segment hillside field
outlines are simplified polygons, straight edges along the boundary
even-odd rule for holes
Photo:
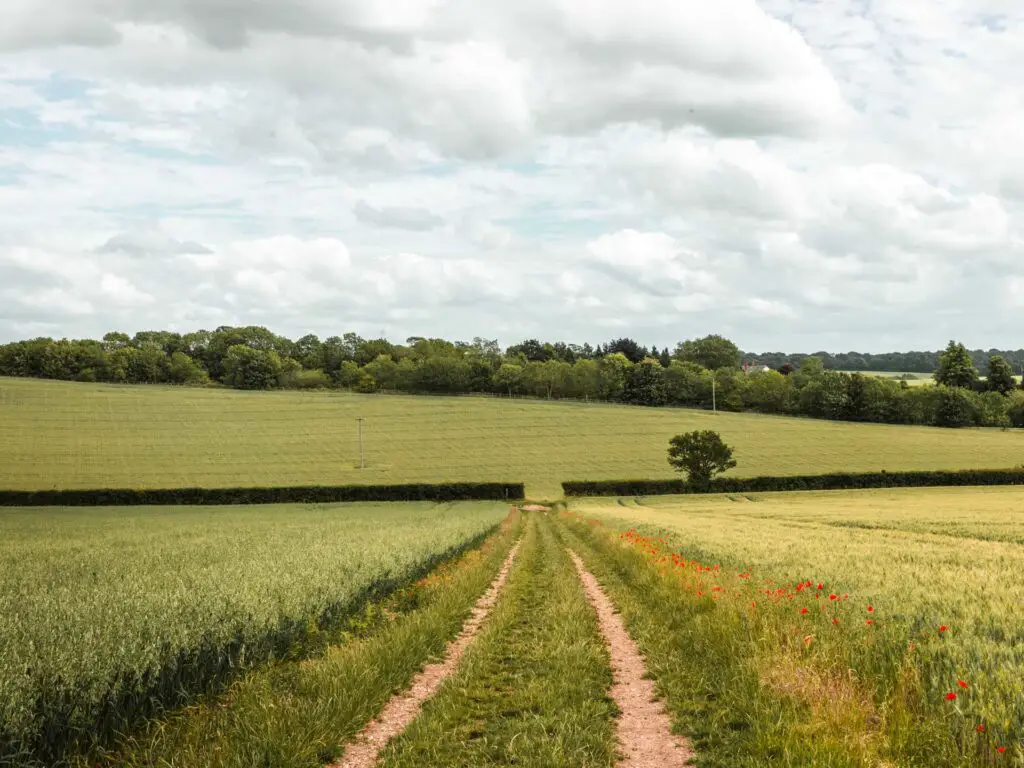
[[[332,392],[255,392],[151,386],[125,386],[1,378],[0,415],[5,440],[0,441],[0,489],[39,489],[44,488],[234,486],[465,481],[525,481],[532,497],[559,498],[561,481],[574,479],[660,478],[672,476],[664,456],[668,438],[692,429],[716,428],[736,450],[737,475],[805,474],[840,471],[989,468],[1011,467],[1024,463],[1024,432],[1006,430],[948,430],[928,427],[864,424],[694,410],[497,398],[366,395]],[[364,417],[366,470],[360,470],[356,417]]]

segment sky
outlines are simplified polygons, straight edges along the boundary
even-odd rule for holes
[[[661,346],[708,333],[723,333],[749,351],[938,349],[955,337],[971,347],[1020,348],[1024,291],[1024,9],[1019,0],[516,0],[5,0],[0,6],[0,342],[40,335],[97,338],[107,331],[178,330],[256,323],[286,335],[356,333],[399,341],[411,335],[496,338],[506,345],[531,337],[593,343],[624,335]]]

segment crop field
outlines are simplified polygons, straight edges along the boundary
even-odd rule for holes
[[[456,481],[525,481],[532,497],[557,498],[562,480],[670,477],[664,453],[669,436],[689,430],[714,428],[735,448],[740,475],[820,473],[834,471],[994,468],[1011,467],[1024,462],[1024,432],[997,430],[945,430],[929,427],[864,424],[692,410],[496,398],[365,395],[330,392],[262,392],[164,387],[102,385],[23,379],[0,379],[0,421],[4,426],[4,440],[0,441],[0,489],[127,487],[243,486]],[[356,417],[363,417],[366,469],[360,470]]]
[[[179,694],[193,693],[232,676],[238,668],[305,653],[333,639],[332,632],[365,603],[420,576],[441,561],[478,542],[506,516],[508,507],[494,503],[426,504],[410,503],[312,506],[44,509],[0,508],[0,763],[49,764],[74,741],[119,730],[126,714],[149,715],[154,703],[174,703]]]
[[[674,648],[660,648],[652,636],[647,651],[681,723],[700,733],[713,713],[757,724],[752,734],[739,729],[732,740],[704,732],[705,750],[731,756],[725,764],[758,764],[750,757],[784,751],[798,764],[848,764],[827,756],[845,751],[857,766],[888,760],[924,765],[1018,765],[1024,758],[1024,582],[1016,576],[1024,569],[1024,490],[998,489],[929,489],[679,497],[573,501],[572,514],[611,529],[636,557],[628,567],[637,570],[643,560],[660,573],[658,584],[686,596],[683,606],[700,612],[698,627],[728,652],[715,682],[684,664],[682,647],[705,658],[709,650],[685,630],[638,604],[632,610],[635,631],[675,633]],[[792,715],[822,738],[812,755],[799,745],[800,728],[784,725]],[[722,701],[702,703],[700,686],[680,679],[693,673]],[[780,700],[791,702],[799,717],[780,709]],[[663,594],[648,584],[644,589],[656,599]],[[620,598],[627,607],[631,599],[624,587]]]
[[[664,745],[673,737],[705,767],[1024,766],[1024,583],[1014,577],[1024,566],[1024,489],[999,487],[588,499],[518,512],[496,503],[96,509],[12,509],[0,511],[0,601],[11,608],[0,625],[0,679],[5,747],[0,764],[190,768],[298,768],[384,766],[616,765],[633,738]],[[391,700],[412,686],[426,663],[445,657],[474,604],[501,569],[506,578],[465,653],[403,722],[387,731],[372,762],[345,762],[367,724],[387,719]],[[582,571],[593,573],[629,636],[662,706],[662,727],[636,718],[636,700],[622,694],[622,647],[605,632]],[[36,750],[11,755],[17,741]],[[645,730],[620,731],[624,719]]]

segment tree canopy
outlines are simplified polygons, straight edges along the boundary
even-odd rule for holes
[[[737,466],[737,462],[733,459],[733,449],[726,444],[717,432],[710,430],[700,430],[674,436],[669,440],[668,462],[676,470],[685,474],[689,483],[699,489],[708,489],[714,476]]]

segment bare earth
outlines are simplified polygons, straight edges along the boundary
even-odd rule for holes
[[[500,571],[488,589],[477,602],[457,638],[449,644],[442,662],[427,665],[414,679],[409,689],[392,697],[378,717],[369,723],[346,748],[343,757],[331,768],[369,768],[377,763],[379,756],[391,738],[401,733],[417,716],[424,702],[435,694],[445,679],[452,675],[466,651],[492,609],[507,578],[519,546],[518,541],[512,548]]]
[[[695,756],[688,740],[671,734],[671,722],[660,701],[656,700],[653,681],[645,678],[646,671],[643,656],[627,632],[620,616],[594,576],[586,570],[582,561],[574,552],[569,551],[590,602],[597,613],[601,632],[609,650],[613,675],[613,684],[609,693],[621,711],[617,724],[617,734],[622,758],[618,764],[624,768],[673,768],[687,765]]]

